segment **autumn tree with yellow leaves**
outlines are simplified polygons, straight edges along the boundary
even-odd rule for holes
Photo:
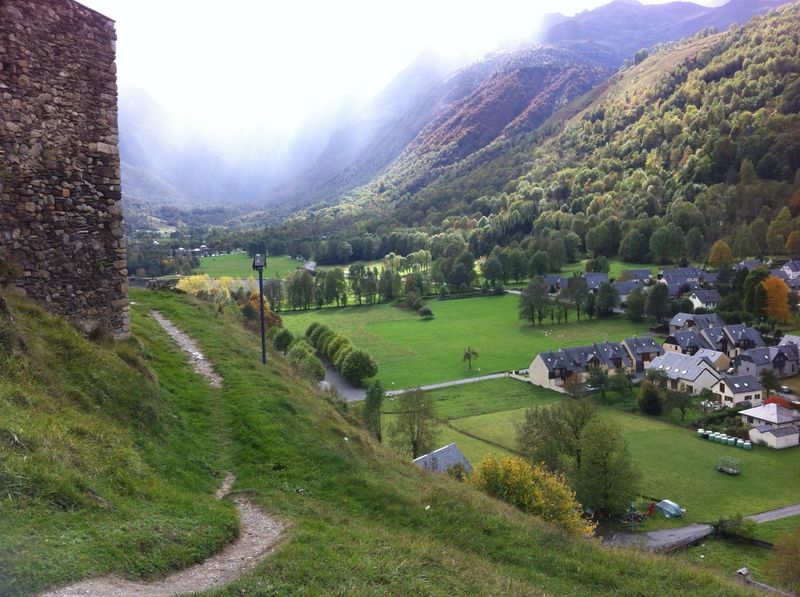
[[[764,307],[764,313],[768,318],[780,321],[787,321],[791,316],[789,301],[789,289],[786,283],[781,279],[775,276],[770,275],[761,283],[766,295],[766,303]]]

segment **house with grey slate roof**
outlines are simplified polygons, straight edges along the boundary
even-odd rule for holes
[[[716,350],[726,353],[730,358],[734,358],[739,354],[746,350],[763,347],[766,346],[760,334],[756,329],[740,324],[719,327],[703,328],[701,333],[708,343]]]
[[[678,390],[695,395],[706,389],[710,389],[721,377],[709,362],[698,357],[674,352],[667,352],[651,361],[646,367],[646,371],[660,371],[666,376],[669,389]]]
[[[536,385],[562,391],[566,381],[575,375],[580,383],[584,383],[588,372],[594,365],[609,372],[620,369],[631,372],[634,368],[634,361],[622,343],[606,342],[579,347],[567,348],[539,353],[533,360],[529,368],[529,381]]]
[[[631,281],[615,281],[612,285],[618,293],[620,301],[620,305],[624,307],[626,305],[628,297],[636,288],[643,288],[642,282],[638,280],[633,280]]]
[[[691,314],[682,312],[676,314],[669,323],[669,329],[670,333],[686,330],[701,329],[716,327],[722,327],[725,325],[721,318],[716,313],[704,314]]]
[[[718,372],[725,372],[730,368],[731,360],[728,355],[722,352],[710,349],[702,348],[696,352],[693,356],[703,359],[710,363]]]
[[[622,344],[627,351],[633,363],[633,373],[642,373],[645,369],[646,365],[655,358],[663,354],[664,351],[662,347],[656,340],[649,336],[635,337],[623,340]]]
[[[719,380],[711,389],[716,399],[721,403],[729,407],[734,406],[743,402],[748,402],[753,406],[760,406],[764,397],[764,390],[762,385],[753,377],[748,375],[740,376],[731,375]]]
[[[770,370],[778,379],[797,375],[800,371],[800,355],[797,344],[789,343],[773,347],[766,347],[756,348],[744,351],[733,359],[737,374],[751,375],[759,379],[764,370]]]
[[[688,294],[695,310],[701,308],[709,310],[715,310],[722,298],[720,294],[717,290],[697,290]]]
[[[447,445],[415,459],[412,462],[420,467],[434,472],[445,473],[449,472],[454,467],[459,466],[463,468],[464,472],[471,473],[473,469],[470,463],[457,446],[455,442]]]
[[[663,348],[667,351],[680,352],[678,353],[693,355],[701,349],[714,349],[699,331],[689,330],[677,331],[669,335],[663,344]]]
[[[626,269],[622,273],[621,278],[625,281],[635,281],[646,282],[650,280],[652,276],[651,270],[647,269]]]

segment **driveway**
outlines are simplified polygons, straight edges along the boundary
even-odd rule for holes
[[[327,361],[323,361],[325,368],[325,378],[319,385],[324,389],[331,387],[335,388],[345,401],[349,402],[354,401],[359,401],[364,399],[366,394],[366,390],[355,386],[347,380],[334,368],[327,362]]]
[[[763,523],[790,517],[800,515],[800,504],[795,504],[789,506],[749,516],[747,518],[754,520],[757,523]]]

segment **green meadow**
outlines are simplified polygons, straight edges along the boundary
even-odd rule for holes
[[[310,323],[318,321],[349,337],[355,345],[371,353],[379,365],[378,377],[387,389],[410,387],[474,376],[481,374],[527,368],[535,355],[542,351],[608,340],[618,340],[647,333],[646,327],[620,318],[576,321],[574,311],[570,315],[570,323],[533,325],[518,319],[518,297],[513,294],[465,299],[435,300],[427,302],[434,314],[433,320],[423,321],[415,313],[386,304],[289,312],[280,312],[285,326],[296,333],[303,333]],[[462,359],[464,348],[471,346],[480,353],[470,369]]]
[[[755,513],[796,503],[800,494],[800,449],[776,451],[760,447],[748,452],[699,439],[694,431],[659,420],[605,406],[599,406],[601,414],[619,426],[642,476],[641,493],[647,497],[672,499],[687,509],[686,522],[713,522],[720,516]],[[564,398],[559,394],[517,380],[504,379],[482,381],[477,383],[431,391],[444,431],[439,443],[457,442],[469,460],[477,462],[488,453],[514,452],[516,426],[523,421],[525,410],[533,406],[548,405]],[[738,476],[725,475],[714,469],[721,456],[733,456],[740,459],[742,473]],[[774,533],[767,525],[763,530],[771,537],[800,523],[800,516],[774,523]],[[462,446],[459,437],[466,437],[470,440]],[[393,408],[389,402],[386,410],[389,414]],[[503,397],[508,400],[503,409]]]

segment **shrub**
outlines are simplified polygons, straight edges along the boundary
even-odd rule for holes
[[[505,457],[499,460],[491,455],[483,459],[473,473],[472,481],[476,486],[490,495],[507,502],[526,512],[533,514],[557,525],[575,535],[592,535],[595,525],[581,516],[581,507],[562,475],[550,473],[541,465],[532,465],[520,457]]]
[[[311,343],[315,347],[319,347],[319,339],[323,334],[332,332],[327,326],[320,324],[308,337]]]
[[[317,328],[319,328],[321,324],[318,322],[312,322],[307,328],[305,332],[305,337],[310,338]]]
[[[302,357],[307,354],[314,355],[314,349],[306,338],[299,338],[292,344],[288,351],[287,355],[290,360],[303,358]]]
[[[720,518],[714,525],[716,531],[723,536],[728,537],[745,539],[749,540],[754,538],[756,529],[756,523],[753,519],[746,518],[741,515],[737,515],[728,519]]]
[[[349,354],[354,350],[354,346],[348,341],[339,348],[333,358],[332,363],[336,369],[341,371],[342,366],[344,361]]]
[[[349,340],[345,337],[341,335],[336,335],[327,345],[325,349],[325,354],[329,361],[333,362],[336,354],[343,345],[349,344]]]
[[[378,373],[377,365],[372,357],[366,352],[362,350],[351,350],[343,361],[340,371],[345,378],[355,385],[360,385],[364,379],[372,377]]]
[[[324,353],[324,347],[328,341],[332,339],[335,335],[333,331],[326,329],[321,333],[317,336],[316,340],[313,344],[319,353]]]
[[[420,308],[418,313],[423,320],[429,320],[433,318],[434,316],[432,311],[429,306],[424,306]]]
[[[305,376],[318,382],[323,380],[325,377],[325,369],[323,363],[317,357],[312,354],[308,354],[297,363],[298,370]]]
[[[274,336],[274,344],[276,349],[286,354],[286,353],[294,338],[293,334],[287,329],[283,328]]]
[[[654,416],[660,415],[663,411],[663,400],[659,390],[652,382],[646,381],[641,384],[637,400],[639,408],[642,413]]]
[[[268,340],[273,340],[273,339],[283,328],[277,326],[273,326],[271,327],[270,327],[266,330],[265,335]]]
[[[327,336],[320,347],[320,353],[325,356],[329,358],[330,350],[332,345],[337,344],[342,336],[336,333],[333,333],[329,336]]]

